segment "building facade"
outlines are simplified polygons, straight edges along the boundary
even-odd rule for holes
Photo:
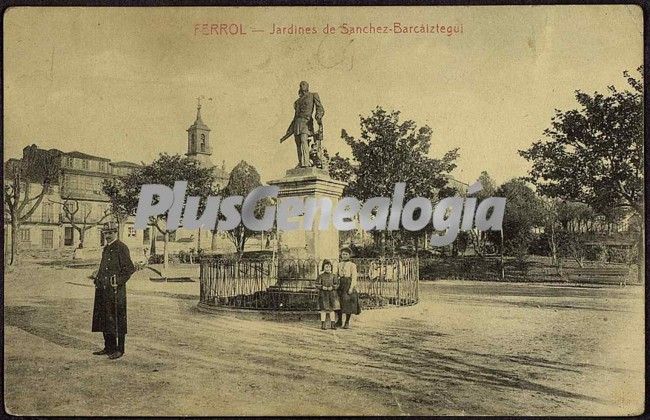
[[[24,148],[22,159],[11,159],[5,163],[5,174],[10,174],[19,167],[22,169],[22,188],[28,188],[27,199],[36,197],[42,189],[41,179],[44,173],[48,173],[49,183],[48,190],[34,212],[22,222],[16,235],[20,250],[40,250],[73,249],[80,246],[83,233],[83,247],[91,249],[99,249],[102,245],[101,225],[111,217],[109,198],[101,191],[104,180],[127,174],[139,165],[128,162],[112,162],[106,158],[91,155],[76,151],[64,152],[56,149],[44,150],[34,144]],[[133,223],[126,223],[123,239],[131,246],[143,245],[143,233],[128,228]],[[5,244],[9,245],[11,235],[10,226],[5,225]],[[5,175],[5,183],[12,182],[12,177]]]

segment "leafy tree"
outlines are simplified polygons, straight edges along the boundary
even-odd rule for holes
[[[619,91],[613,86],[609,86],[609,96],[597,92],[591,95],[576,90],[576,99],[582,109],[565,111],[557,110],[550,127],[544,131],[546,139],[535,142],[529,149],[518,151],[522,156],[533,163],[528,180],[536,184],[539,192],[545,195],[589,204],[597,211],[606,210],[612,207],[627,207],[639,214],[643,213],[643,92],[642,81],[633,78],[624,71],[632,90]]]
[[[5,178],[3,187],[4,193],[4,213],[5,221],[11,228],[11,247],[9,265],[15,265],[19,254],[19,246],[17,238],[17,233],[24,222],[28,220],[40,206],[45,196],[49,193],[52,185],[58,182],[57,178],[58,168],[58,158],[56,154],[46,152],[37,154],[25,153],[23,160],[9,162],[5,167]],[[36,185],[37,191],[33,190]]]
[[[598,214],[587,204],[578,202],[560,200],[557,208],[558,214],[558,220],[562,227],[562,230],[573,233],[573,234],[591,230]]]
[[[350,159],[341,157],[339,153],[337,153],[330,159],[329,166],[329,174],[332,178],[343,181],[348,182],[355,176],[355,172]]]
[[[357,139],[343,130],[341,136],[352,151],[353,160],[341,158],[337,153],[330,163],[330,176],[349,182],[343,194],[355,197],[362,201],[379,196],[388,197],[392,196],[395,183],[406,182],[405,201],[415,197],[435,198],[448,195],[451,190],[447,187],[448,179],[447,174],[456,167],[455,161],[458,156],[458,149],[449,150],[440,160],[429,156],[432,134],[432,129],[427,126],[417,127],[416,123],[410,120],[400,122],[400,111],[389,112],[377,106],[368,117],[360,116],[361,135]],[[387,231],[382,231],[379,236],[375,231],[375,239],[385,243]]]
[[[544,195],[589,204],[597,213],[608,214],[613,206],[631,210],[633,215],[642,217],[644,197],[643,164],[644,129],[643,82],[643,65],[637,69],[642,78],[633,78],[627,71],[623,72],[629,86],[627,90],[620,91],[609,85],[607,94],[595,93],[591,95],[577,90],[575,97],[581,108],[567,111],[557,110],[549,128],[544,131],[546,139],[537,141],[528,149],[519,151],[520,155],[533,163],[528,180],[536,184],[539,192]],[[640,229],[637,233],[639,253],[639,262],[643,263],[643,235]],[[643,271],[640,266],[639,275],[641,279]]]
[[[224,197],[229,196],[237,196],[241,195],[245,198],[252,190],[262,185],[260,175],[254,167],[243,160],[235,166],[230,174],[228,183],[222,193]],[[255,235],[255,232],[250,230],[241,222],[237,227],[226,232],[228,238],[232,241],[236,248],[240,259],[243,254],[246,242],[251,236]],[[267,200],[260,200],[255,210],[256,217],[261,217],[266,207],[272,204]]]
[[[111,201],[111,206],[120,221],[124,221],[127,217],[135,215],[137,209],[139,193],[143,184],[161,184],[173,188],[175,181],[187,181],[186,196],[195,196],[206,197],[212,194],[212,187],[214,180],[212,169],[204,167],[197,161],[188,157],[163,153],[152,163],[144,166],[119,179],[105,182],[103,188],[104,193],[108,195]],[[176,231],[167,229],[166,224],[168,214],[166,213],[151,218],[149,222],[163,235],[164,241],[163,257],[164,261],[163,269],[168,269],[168,249],[169,235]],[[200,206],[199,212],[204,209]],[[201,206],[206,206],[204,201]]]
[[[544,211],[542,202],[533,190],[521,179],[513,179],[503,184],[495,191],[495,196],[506,197],[506,204],[502,228],[504,244],[501,250],[506,254],[514,255],[520,261],[524,261],[528,253],[528,248],[532,239],[532,232],[533,228],[539,226],[543,223]],[[495,243],[499,243],[501,240],[496,237],[500,236],[500,232],[488,231],[491,240]]]

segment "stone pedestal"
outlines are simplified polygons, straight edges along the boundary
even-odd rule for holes
[[[296,292],[315,290],[313,284],[319,272],[318,263],[324,259],[337,259],[339,247],[339,232],[332,226],[330,213],[330,227],[326,230],[319,230],[320,210],[317,210],[313,224],[314,228],[302,227],[302,216],[298,216],[295,220],[301,222],[301,229],[289,231],[278,231],[278,289]],[[325,170],[313,167],[289,169],[285,177],[268,183],[279,187],[278,204],[288,197],[313,198],[317,199],[328,198],[332,203],[332,211],[336,206],[347,183],[332,179]]]

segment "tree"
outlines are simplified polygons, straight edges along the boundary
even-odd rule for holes
[[[636,70],[641,74],[640,80],[630,76],[626,70],[623,74],[631,89],[620,91],[612,86],[608,86],[608,95],[595,92],[592,96],[578,90],[574,94],[581,108],[567,111],[557,110],[550,127],[543,132],[547,139],[537,141],[528,149],[519,151],[520,155],[533,163],[528,180],[536,184],[538,191],[544,195],[588,204],[598,213],[606,213],[612,207],[628,208],[637,216],[643,215],[643,194],[644,190],[643,173],[644,119],[642,66]],[[640,232],[638,240],[641,264],[643,260],[643,236]]]
[[[241,196],[245,197],[254,189],[262,185],[260,175],[254,167],[243,160],[235,166],[230,174],[228,183],[222,193],[224,197],[229,196]],[[241,222],[237,227],[226,232],[228,238],[232,241],[236,248],[240,259],[243,254],[246,242],[255,232],[250,230]],[[256,217],[261,217],[266,206],[271,205],[270,200],[260,200],[255,210]]]
[[[343,158],[338,152],[330,159],[329,166],[329,175],[333,178],[337,180],[348,182],[355,176],[355,172],[352,163],[349,158]]]
[[[212,187],[214,180],[212,169],[203,167],[198,161],[181,155],[169,155],[163,152],[155,161],[136,170],[118,180],[106,182],[103,187],[104,193],[108,195],[111,201],[111,206],[118,218],[124,221],[126,217],[135,215],[141,186],[145,184],[161,184],[173,189],[175,181],[187,181],[186,196],[194,196],[207,197],[213,193]],[[176,231],[167,229],[167,211],[165,213],[151,218],[150,222],[163,236],[164,240],[163,257],[164,262],[163,267],[165,271],[168,267],[168,249],[169,235]],[[202,211],[205,205],[204,199],[198,211]]]
[[[532,240],[532,229],[542,224],[544,215],[542,203],[536,194],[526,183],[523,179],[513,179],[501,185],[495,192],[495,196],[507,198],[502,228],[503,240],[502,253],[514,255],[519,263],[523,264],[527,258],[530,244]],[[495,243],[500,242],[500,232],[488,231],[490,239]]]
[[[556,269],[558,275],[562,275],[562,270],[561,259],[559,258],[558,241],[558,232],[561,228],[560,221],[560,208],[562,204],[562,200],[546,197],[540,198],[542,214],[542,221],[544,229],[544,236],[547,240],[551,257],[552,264]]]
[[[5,166],[4,197],[4,212],[5,222],[11,226],[11,251],[9,265],[15,265],[19,254],[19,245],[17,239],[17,233],[23,223],[29,219],[39,207],[50,190],[53,183],[57,182],[57,155],[45,153],[37,156],[27,157],[20,161],[15,161]],[[38,191],[33,190],[33,185],[38,185]]]
[[[485,171],[482,171],[478,179],[482,186],[482,190],[472,196],[477,198],[477,203],[481,202],[486,198],[495,196],[496,188],[496,184],[492,177]],[[475,253],[481,257],[485,256],[485,248],[487,236],[485,232],[480,231],[477,229],[473,229],[469,231],[473,248]]]
[[[112,215],[110,207],[105,209],[97,219],[93,220],[92,213],[92,207],[80,205],[79,200],[68,199],[61,202],[50,200],[51,202],[60,204],[62,209],[64,218],[79,235],[79,248],[83,248],[85,235],[85,232],[89,230],[94,226],[102,223],[107,218]]]
[[[344,195],[353,196],[362,201],[378,196],[387,197],[393,195],[394,185],[399,182],[406,182],[405,201],[415,197],[435,198],[448,195],[450,191],[447,185],[449,172],[456,167],[455,161],[458,156],[458,149],[449,150],[440,160],[429,156],[432,134],[432,129],[427,126],[417,127],[416,123],[410,120],[400,122],[400,111],[386,111],[378,106],[368,117],[360,116],[361,136],[357,138],[351,136],[343,129],[341,136],[352,151],[352,160],[335,155],[330,164],[330,176],[349,182],[344,191]],[[380,235],[374,234],[375,240],[382,239],[382,250],[386,237],[387,231],[382,231]]]
[[[589,204],[597,211],[613,207],[628,207],[640,215],[643,211],[643,93],[642,80],[636,80],[624,72],[633,91],[619,91],[611,85],[608,96],[597,92],[591,95],[576,90],[576,99],[582,108],[563,112],[557,109],[550,127],[543,132],[548,139],[536,141],[529,149],[518,152],[533,164],[528,180],[536,184],[541,194]]]
[[[118,233],[120,236],[122,233],[122,226],[129,216],[133,215],[138,204],[138,199],[141,185],[139,181],[137,173],[134,172],[124,177],[110,178],[104,180],[102,190],[108,197],[110,201],[110,208],[111,212],[119,226]]]

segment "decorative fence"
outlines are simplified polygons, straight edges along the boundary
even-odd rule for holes
[[[200,280],[200,303],[206,305],[248,309],[288,311],[311,311],[318,310],[318,291],[314,285],[317,276],[320,271],[321,261],[310,259],[255,260],[249,259],[234,260],[215,257],[206,257],[201,261]],[[357,266],[358,277],[357,288],[362,308],[367,309],[388,306],[408,306],[417,303],[419,298],[419,287],[418,264],[416,258],[390,258],[386,259],[352,259]],[[334,268],[339,263],[333,260]]]

